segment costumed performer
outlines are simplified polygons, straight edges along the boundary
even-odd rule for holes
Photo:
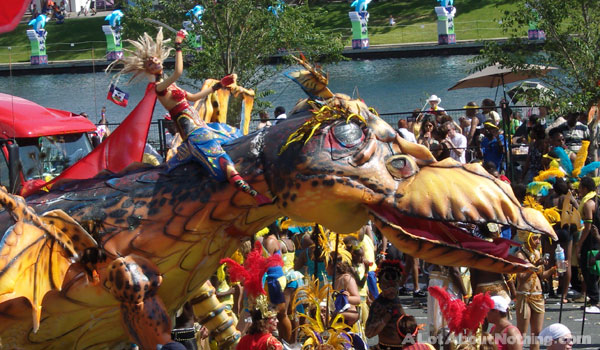
[[[455,347],[458,349],[478,349],[480,328],[489,311],[494,307],[494,302],[488,293],[475,295],[470,303],[467,306],[463,300],[454,298],[446,289],[435,286],[428,289],[429,293],[439,304],[440,309],[444,319],[448,326],[449,335],[455,338],[449,338],[451,344],[456,344],[456,342],[461,342]],[[439,337],[440,344],[446,344],[448,340]],[[487,344],[493,344],[495,340],[491,339]],[[487,337],[483,335],[483,342]]]
[[[405,314],[398,295],[403,267],[399,260],[382,260],[376,272],[381,292],[370,307],[369,314],[365,328],[365,335],[369,338],[378,336],[379,342],[377,346],[377,350],[391,350],[402,349],[402,340],[396,329],[396,324],[400,317]]]
[[[542,329],[544,320],[545,306],[544,298],[542,292],[541,280],[546,279],[551,276],[556,272],[556,266],[544,271],[543,266],[546,262],[541,255],[541,235],[529,232],[519,231],[519,238],[523,243],[520,249],[515,255],[519,258],[527,261],[532,265],[538,267],[539,271],[535,272],[529,271],[517,274],[517,281],[516,302],[517,326],[522,334],[527,334],[528,323],[531,325],[532,342],[530,345],[530,350],[539,350],[539,344],[536,337]]]
[[[293,343],[292,334],[292,325],[287,313],[287,308],[289,301],[286,304],[285,291],[287,283],[287,279],[284,272],[285,262],[290,259],[282,254],[282,247],[287,247],[279,239],[279,228],[277,224],[273,223],[268,227],[269,231],[264,237],[262,244],[268,256],[279,255],[284,262],[283,266],[275,266],[271,267],[267,270],[266,281],[269,299],[270,303],[274,305],[277,312],[277,316],[279,323],[278,330],[281,337],[289,343]]]
[[[239,190],[253,196],[259,205],[272,202],[265,196],[260,194],[247,183],[238,173],[232,160],[223,149],[221,144],[230,140],[231,136],[212,128],[200,119],[196,110],[189,105],[188,101],[198,101],[219,89],[235,82],[235,76],[227,76],[211,87],[207,87],[196,93],[190,93],[174,84],[183,73],[183,66],[182,43],[187,34],[183,29],[178,32],[175,41],[175,69],[173,73],[165,78],[163,74],[163,63],[172,49],[165,46],[171,39],[163,40],[162,28],[160,28],[155,41],[146,33],[136,41],[127,40],[135,47],[135,51],[127,50],[131,55],[115,61],[108,66],[107,71],[112,70],[115,65],[122,63],[123,67],[116,78],[125,73],[133,73],[130,82],[142,76],[147,76],[149,80],[155,84],[155,90],[161,104],[168,110],[171,117],[175,122],[183,141],[175,157],[169,160],[168,165],[169,171],[177,166],[194,160],[203,165],[210,175],[218,181],[227,180]]]
[[[510,303],[511,299],[510,291],[504,275],[499,273],[495,273],[479,270],[474,268],[470,268],[470,281],[473,293],[474,294],[489,292],[491,296],[499,295],[506,299],[507,304]],[[498,225],[494,223],[485,224],[479,225],[479,234],[481,238],[490,242],[497,242],[494,240],[500,236],[500,231]]]
[[[265,309],[258,308],[251,311],[252,324],[249,329],[247,334],[241,338],[235,350],[283,350],[283,344],[272,335],[272,332],[276,331],[278,323],[277,314],[273,309],[267,306]],[[266,298],[263,298],[263,302],[267,303]]]
[[[432,344],[418,342],[418,334],[419,330],[423,329],[424,325],[416,323],[414,316],[402,314],[398,320],[396,325],[396,329],[401,339],[402,349],[407,350],[433,350],[435,349]]]
[[[523,341],[521,333],[518,328],[513,325],[508,319],[508,313],[509,303],[505,298],[499,295],[495,295],[491,297],[494,303],[493,308],[488,312],[487,317],[488,322],[494,325],[490,331],[499,350],[523,350]]]
[[[275,266],[283,266],[283,261],[280,255],[275,254],[267,258],[263,257],[263,250],[260,242],[256,241],[254,249],[248,254],[243,266],[232,259],[222,259],[221,262],[227,264],[231,280],[235,282],[241,282],[247,295],[249,304],[249,310],[252,320],[252,324],[245,336],[241,338],[236,348],[238,350],[279,350],[283,349],[282,343],[273,336],[272,332],[276,330],[278,322],[276,313],[269,304],[266,296],[266,292],[263,287],[263,277],[268,269]]]
[[[445,288],[451,297],[451,299],[455,299],[464,300],[462,299],[469,296],[463,282],[460,271],[458,267],[449,267],[438,265],[433,265],[429,275],[429,288],[434,287],[441,287]],[[429,335],[434,337],[438,336],[440,332],[445,326],[440,305],[436,298],[429,294],[427,298],[427,320],[429,327]]]

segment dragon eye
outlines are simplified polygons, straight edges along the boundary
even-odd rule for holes
[[[409,157],[405,155],[396,155],[391,157],[386,160],[386,166],[391,175],[399,179],[407,178],[413,175],[418,171],[418,167],[415,161]]]
[[[337,124],[333,129],[333,133],[337,141],[343,146],[348,148],[353,147],[360,143],[363,139],[364,135],[362,129],[356,124],[351,122],[349,123],[342,123]]]

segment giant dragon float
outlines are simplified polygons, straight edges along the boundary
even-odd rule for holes
[[[509,185],[490,176],[479,164],[462,165],[449,158],[438,163],[426,147],[406,142],[365,103],[328,90],[326,76],[300,58],[303,69],[292,75],[310,96],[297,104],[286,120],[230,141],[223,146],[241,174],[255,189],[273,199],[269,204],[257,205],[253,198],[212,177],[197,163],[185,163],[168,172],[165,166],[132,165],[118,173],[102,173],[90,179],[56,182],[49,191],[22,198],[0,190],[0,202],[6,210],[0,213],[0,334],[4,349],[122,349],[134,342],[142,349],[152,349],[170,340],[171,319],[186,301],[192,303],[196,315],[224,347],[233,346],[238,337],[233,324],[223,316],[223,309],[205,283],[217,269],[221,259],[232,255],[241,243],[283,215],[301,222],[317,222],[338,233],[355,232],[370,219],[399,250],[437,265],[474,267],[495,272],[520,272],[529,268],[525,262],[508,254],[509,241],[498,238],[489,243],[460,228],[462,224],[496,223],[557,238],[553,230],[540,212],[520,206]]]

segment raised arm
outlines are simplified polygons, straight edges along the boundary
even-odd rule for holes
[[[169,76],[161,82],[156,86],[156,91],[159,92],[163,91],[168,88],[171,84],[175,83],[183,73],[183,59],[181,45],[187,34],[186,30],[180,30],[177,34],[175,40],[175,47],[176,51],[175,58],[175,68],[173,74]]]
[[[201,99],[207,97],[210,93],[214,92],[223,87],[226,87],[234,83],[237,77],[235,74],[231,74],[224,77],[218,82],[211,87],[206,87],[200,91],[196,93],[192,94],[187,92],[187,100],[194,102]]]

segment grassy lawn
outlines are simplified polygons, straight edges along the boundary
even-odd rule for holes
[[[435,1],[427,2],[415,0],[393,1],[384,1],[372,2],[369,6],[369,37],[371,45],[423,42],[437,42],[437,18],[434,11]],[[514,8],[514,1],[508,0],[462,0],[455,4],[457,8],[457,14],[455,18],[455,31],[458,40],[476,40],[503,37],[498,21],[505,10]],[[352,9],[346,1],[320,5],[322,11],[327,11],[327,16],[316,24],[325,29],[342,34],[348,41],[346,45],[350,45],[351,33],[348,12]],[[388,19],[391,14],[397,23],[393,28],[388,25]],[[522,35],[528,34],[525,27]]]
[[[425,42],[437,42],[437,18],[434,11],[435,1],[409,0],[380,0],[369,5],[369,36],[371,45]],[[103,57],[106,53],[105,37],[100,27],[106,23],[102,16],[68,18],[64,24],[47,23],[46,28],[48,32],[47,49],[49,60],[86,59],[92,58],[92,47],[94,58]],[[498,21],[504,10],[514,8],[514,0],[462,0],[456,3],[455,32],[458,40],[476,40],[503,37]],[[317,24],[324,30],[341,34],[346,40],[346,45],[350,46],[351,28],[348,12],[352,9],[348,1],[326,2],[310,6],[326,14]],[[0,63],[9,63],[9,58],[14,62],[29,62],[30,48],[26,32],[30,27],[21,23],[13,32],[0,34]],[[396,26],[390,27],[387,20],[391,14],[397,22]],[[527,28],[523,28],[523,35],[526,35]]]
[[[101,26],[106,23],[103,17],[76,17],[74,18],[69,18],[62,24],[57,24],[53,21],[47,23],[45,28],[48,32],[46,40],[47,52],[49,60],[57,60],[88,59],[92,58],[92,48],[94,48],[94,56],[97,58],[106,55],[106,43],[104,34],[102,31]],[[29,40],[26,34],[26,30],[32,28],[24,24],[20,24],[14,31],[0,35],[0,63],[9,63],[9,54],[13,62],[29,61],[30,51],[30,47]],[[11,47],[10,52],[7,47]]]

